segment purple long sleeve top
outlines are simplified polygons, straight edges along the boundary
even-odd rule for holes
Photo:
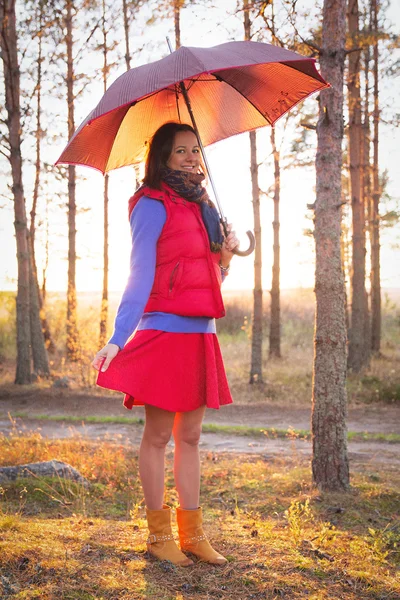
[[[122,348],[135,330],[152,329],[169,332],[184,333],[216,333],[215,319],[206,317],[189,317],[159,312],[144,313],[144,309],[148,301],[155,277],[156,261],[156,245],[166,220],[166,211],[162,202],[143,196],[138,202],[132,212],[130,220],[132,239],[132,248],[130,258],[130,271],[127,283],[116,316],[113,334],[108,343],[113,343]]]

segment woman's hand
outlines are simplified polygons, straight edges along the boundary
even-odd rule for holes
[[[102,372],[106,371],[111,361],[113,360],[120,350],[119,346],[111,343],[112,344],[106,344],[95,356],[92,362],[92,366],[99,371],[101,367]]]
[[[225,238],[222,246],[221,253],[221,265],[226,268],[229,264],[234,254],[234,249],[239,247],[239,241],[236,236],[236,233],[232,229],[232,223],[227,225],[228,234]],[[223,229],[221,224],[222,231],[223,235],[224,233]]]

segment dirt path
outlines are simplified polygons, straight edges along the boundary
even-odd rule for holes
[[[52,438],[63,438],[79,435],[87,436],[92,439],[105,439],[134,446],[139,444],[143,426],[132,424],[98,423],[84,423],[86,416],[121,416],[144,417],[143,408],[139,407],[129,412],[121,406],[121,395],[101,396],[80,394],[69,391],[57,390],[43,390],[45,391],[19,395],[3,394],[0,398],[0,431],[9,436],[13,426],[6,414],[24,413],[25,417],[15,419],[18,431],[40,431],[42,436]],[[234,404],[223,408],[219,411],[211,410],[206,411],[205,422],[230,425],[242,425],[282,429],[310,429],[310,408],[281,406],[266,403],[254,405],[242,405]],[[205,433],[202,436],[201,449],[205,451],[253,453],[262,455],[265,459],[277,457],[311,457],[311,445],[310,441],[275,438],[253,438],[246,436]],[[375,405],[370,405],[350,409],[347,422],[349,431],[377,433],[400,433],[400,407]],[[349,442],[349,455],[350,461],[375,464],[400,464],[400,444],[395,444],[372,442]],[[82,424],[34,419],[40,415],[77,416],[82,417]]]
[[[84,418],[90,415],[103,416],[144,417],[144,411],[142,407],[136,407],[131,411],[126,410],[122,405],[122,396],[118,394],[103,396],[78,393],[71,390],[46,389],[39,392],[35,391],[17,394],[0,390],[0,418],[6,418],[8,413],[14,414],[23,413],[32,418],[38,415],[54,415],[80,417]],[[232,425],[242,425],[283,429],[291,428],[310,430],[311,407],[298,406],[294,405],[286,406],[271,403],[245,404],[235,403],[217,410],[206,410],[205,422]],[[400,406],[373,404],[351,408],[348,412],[347,426],[349,431],[362,431],[400,434]]]
[[[46,438],[59,439],[82,436],[97,440],[106,440],[137,447],[141,438],[142,426],[133,424],[95,423],[74,424],[63,422],[16,418],[17,431],[22,433],[36,431]],[[261,454],[265,459],[280,457],[311,457],[311,442],[300,439],[291,440],[282,438],[254,438],[246,436],[209,433],[203,433],[200,445],[202,451]],[[349,442],[349,459],[359,462],[372,463],[400,464],[400,444],[393,444],[377,442]],[[14,429],[9,419],[0,419],[0,432],[9,435]],[[173,448],[173,441],[169,444]]]

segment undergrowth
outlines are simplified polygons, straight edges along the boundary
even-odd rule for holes
[[[138,478],[138,460],[136,451],[110,442],[97,443],[81,438],[62,440],[43,439],[38,433],[27,437],[14,433],[10,438],[0,437],[0,462],[9,465],[57,458],[74,466],[89,482],[89,487],[56,478],[21,479],[1,485],[0,540],[0,594],[7,598],[114,600],[206,600],[217,598],[224,600],[276,599],[280,598],[326,600],[396,599],[400,594],[400,585],[397,577],[400,564],[400,473],[389,465],[381,469],[354,463],[351,489],[348,493],[334,494],[320,493],[312,487],[309,465],[298,457],[272,460],[254,456],[206,453],[203,457],[202,498],[207,530],[214,545],[228,557],[228,564],[221,568],[198,563],[190,569],[179,569],[170,564],[151,560],[145,552],[146,525],[144,504]],[[172,475],[172,454],[167,455],[166,501],[172,506],[178,505]]]

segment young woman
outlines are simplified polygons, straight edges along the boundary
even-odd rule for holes
[[[130,409],[135,405],[144,405],[146,418],[139,459],[139,471],[144,493],[149,531],[148,552],[162,560],[169,560],[177,565],[188,566],[194,562],[181,551],[190,552],[201,560],[216,564],[225,564],[227,560],[210,546],[202,527],[202,512],[199,506],[200,484],[200,463],[198,446],[205,408],[217,408],[232,401],[216,334],[215,319],[225,315],[220,286],[229,269],[229,265],[238,241],[233,231],[224,240],[218,214],[203,186],[200,149],[194,129],[188,125],[170,122],[160,127],[154,135],[149,148],[143,184],[128,202],[132,235],[132,248],[129,279],[116,316],[114,333],[106,346],[97,353],[92,364],[99,372],[98,385],[125,393],[124,405]],[[175,443],[174,474],[180,505],[177,510],[180,550],[172,537],[170,508],[164,504],[164,458],[166,446],[173,433]],[[135,336],[126,343],[135,330]]]

